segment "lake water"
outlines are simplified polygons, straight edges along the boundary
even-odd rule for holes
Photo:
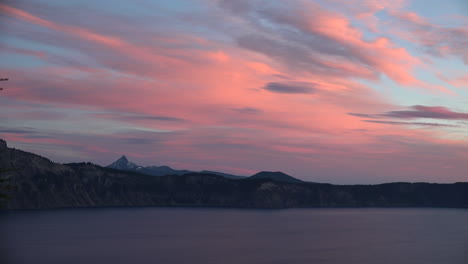
[[[108,264],[133,263],[137,264],[156,263],[167,264],[178,263],[182,264],[267,263],[317,263],[336,264],[341,263],[376,264],[468,264],[468,210],[446,209],[310,209],[264,210],[162,208],[102,208],[98,209],[71,209],[6,212],[0,213],[0,264],[78,264],[87,263]]]

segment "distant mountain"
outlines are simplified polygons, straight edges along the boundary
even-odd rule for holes
[[[263,171],[247,178],[248,179],[268,179],[276,181],[287,182],[296,183],[300,183],[304,182],[300,180],[284,173],[279,171],[275,172],[267,171]]]
[[[129,161],[125,155],[123,155],[117,160],[111,164],[106,167],[110,168],[129,171],[136,171],[145,174],[154,176],[175,175],[181,175],[193,172],[192,171],[184,170],[175,170],[168,166],[145,166],[147,167],[140,166],[134,163]]]
[[[124,155],[111,164],[106,167],[123,170],[133,170],[138,168],[139,166],[132,162],[129,162],[126,156]]]
[[[91,163],[79,163],[63,164],[55,163],[46,158],[16,149],[8,148],[5,141],[0,140],[0,170],[15,169],[0,175],[4,179],[15,188],[9,193],[10,197],[4,206],[8,209],[26,209],[117,206],[183,206],[208,207],[265,208],[318,207],[431,207],[468,208],[468,183],[440,184],[418,183],[394,183],[374,185],[337,185],[290,181],[291,179],[279,173],[261,173],[260,176],[234,180],[208,173],[189,173],[181,175],[169,175],[156,177],[133,171],[102,167]],[[125,158],[115,165],[128,165],[129,161]]]
[[[122,170],[139,172],[145,174],[154,176],[177,175],[183,175],[189,173],[195,173],[195,171],[183,170],[177,170],[172,168],[168,166],[140,166],[134,163],[129,161],[125,155],[123,155],[117,160],[111,164],[106,167],[116,169]],[[232,179],[236,179],[245,178],[242,176],[238,176],[220,172],[210,171],[204,170],[199,173],[206,173],[213,174],[221,176]]]

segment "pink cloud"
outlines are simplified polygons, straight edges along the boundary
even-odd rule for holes
[[[34,24],[60,31],[76,35],[82,38],[109,46],[119,47],[123,45],[122,41],[117,38],[112,37],[103,35],[97,34],[91,31],[81,28],[72,26],[68,26],[60,25],[44,19],[40,18],[22,10],[2,4],[0,4],[0,12],[13,17],[27,21]]]
[[[465,47],[468,46],[468,30],[465,26],[453,27],[446,27],[435,24],[422,17],[416,13],[398,10],[394,10],[388,13],[398,19],[400,24],[400,27],[407,30],[400,30],[399,35],[424,47],[430,54],[444,57],[449,56],[461,57],[464,63],[468,65],[468,52]]]
[[[391,42],[385,38],[381,38],[377,39],[373,42],[367,42],[361,39],[364,37],[360,31],[350,26],[349,21],[344,17],[340,17],[337,15],[331,19],[323,19],[335,15],[325,11],[321,16],[315,17],[313,21],[309,21],[308,29],[312,32],[322,34],[351,47],[353,52],[359,53],[364,52],[368,52],[360,55],[367,59],[369,62],[391,78],[402,84],[411,85],[418,81],[409,73],[411,67],[419,63],[419,60],[413,57],[403,48],[395,48]]]
[[[468,88],[468,74],[466,75],[461,76],[453,78],[448,78],[442,75],[443,74],[438,74],[439,78],[454,86],[458,88]]]
[[[421,61],[417,58],[413,56],[403,47],[399,47],[387,38],[381,37],[371,40],[365,40],[363,32],[358,28],[353,26],[349,18],[339,13],[328,10],[317,4],[307,2],[302,2],[302,4],[289,12],[285,12],[273,9],[267,11],[266,16],[271,20],[277,23],[289,25],[299,29],[303,32],[311,35],[324,37],[333,44],[335,43],[341,46],[349,53],[345,56],[355,57],[360,63],[354,62],[348,66],[342,66],[352,71],[365,66],[383,73],[400,84],[411,86],[419,86],[423,83],[414,77],[412,71],[414,67],[421,65]],[[371,70],[362,68],[360,76],[366,76],[372,78]],[[350,63],[346,60],[341,60],[341,62]],[[328,61],[327,57],[323,57]]]
[[[42,58],[46,57],[46,53],[42,51],[38,51],[27,49],[18,48],[7,45],[4,45],[0,44],[0,48],[1,48],[3,52],[7,52],[15,53],[23,55],[32,56],[40,58]]]

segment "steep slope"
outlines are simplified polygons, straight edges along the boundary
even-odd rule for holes
[[[256,208],[325,207],[447,207],[468,208],[468,183],[442,184],[414,183],[395,183],[376,185],[337,185],[300,182],[287,182],[269,178],[235,180],[211,174],[193,173],[155,177],[139,173],[101,167],[90,163],[58,164],[37,155],[19,150],[7,148],[6,143],[0,140],[0,169],[16,168],[16,170],[2,175],[17,189],[11,193],[11,198],[5,206],[9,209],[26,209],[103,206],[198,206],[221,207]]]

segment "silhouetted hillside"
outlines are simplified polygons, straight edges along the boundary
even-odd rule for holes
[[[0,141],[0,168],[16,168],[16,171],[4,174],[16,188],[11,194],[11,198],[5,206],[10,209],[23,209],[104,206],[199,206],[222,207],[257,208],[324,207],[447,207],[468,208],[468,183],[442,184],[416,183],[394,183],[375,185],[336,185],[301,182],[277,180],[271,177],[251,178],[236,180],[212,174],[200,173],[156,177],[139,173],[103,167],[89,163],[58,164],[37,155],[19,150],[7,148],[5,141]]]
[[[249,179],[269,179],[275,181],[287,182],[296,183],[300,183],[304,182],[300,180],[293,177],[282,172],[277,171],[279,172],[262,171],[248,178]]]

